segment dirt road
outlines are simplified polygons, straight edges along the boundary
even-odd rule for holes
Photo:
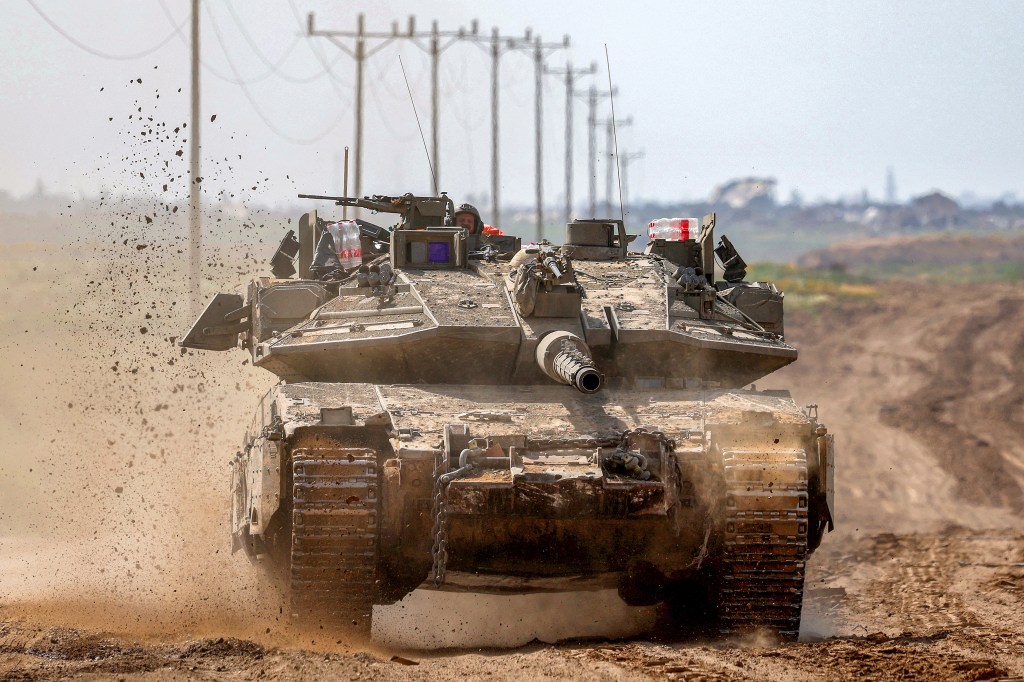
[[[973,680],[1024,677],[1024,533],[951,528],[943,532],[832,538],[813,563],[805,612],[805,632],[801,643],[779,647],[763,641],[657,642],[648,636],[626,642],[578,642],[555,645],[533,644],[514,650],[462,650],[426,653],[386,649],[376,645],[326,642],[290,642],[282,648],[234,638],[176,639],[156,643],[65,628],[42,627],[27,620],[5,620],[0,627],[0,675],[10,679],[108,675],[124,679],[212,677],[234,679],[567,679],[710,679],[717,680],[918,679]]]
[[[244,558],[230,555],[226,527],[228,460],[237,447],[257,394],[272,382],[233,354],[180,357],[168,338],[181,332],[185,284],[172,277],[178,256],[126,247],[73,256],[42,247],[17,246],[3,257],[3,385],[0,415],[6,441],[0,457],[0,679],[94,678],[605,679],[1024,679],[1024,438],[1024,371],[1015,360],[1024,349],[1024,292],[1016,285],[908,289],[898,297],[846,303],[788,317],[787,332],[802,351],[802,361],[771,378],[770,386],[791,388],[800,402],[814,402],[838,440],[838,526],[811,560],[801,643],[779,647],[756,638],[740,641],[684,640],[646,630],[654,615],[598,608],[536,602],[455,604],[444,614],[399,613],[390,617],[422,631],[448,630],[464,648],[425,652],[374,642],[339,641],[331,632],[296,632]],[[510,645],[530,636],[530,620],[543,619],[558,637],[635,629],[637,634],[622,641],[593,640],[482,649],[471,644],[485,622],[506,628]],[[210,292],[263,266],[212,258]]]

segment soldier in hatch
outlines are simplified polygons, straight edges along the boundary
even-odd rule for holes
[[[454,216],[455,226],[463,228],[470,234],[480,234],[503,235],[504,233],[500,230],[483,222],[479,212],[473,205],[467,203],[463,203],[456,208]]]

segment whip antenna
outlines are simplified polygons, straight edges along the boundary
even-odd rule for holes
[[[604,44],[609,87],[609,97],[611,108],[614,149],[616,166],[616,170],[620,208],[620,215],[624,225],[624,213],[621,172],[620,161],[617,142],[617,129],[614,102],[614,95],[607,44]]]
[[[400,54],[398,57],[403,75],[414,113],[428,163],[434,187],[434,194],[438,196],[438,187],[436,177],[433,166],[427,146],[422,128],[409,83],[401,56]],[[620,187],[620,196],[621,194],[621,185]]]

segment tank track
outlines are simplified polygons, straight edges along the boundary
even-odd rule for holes
[[[726,496],[722,561],[718,599],[718,620],[721,634],[729,636],[758,629],[772,630],[784,641],[796,641],[799,631],[808,541],[808,471],[806,453],[802,450],[762,451],[734,449],[722,451]]]
[[[371,625],[372,607],[376,598],[379,501],[376,457],[373,450],[362,448],[309,448],[296,448],[292,454],[293,497],[290,577],[292,615],[304,620],[352,628],[369,634]]]

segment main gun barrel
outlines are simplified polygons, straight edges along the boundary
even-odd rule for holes
[[[542,337],[538,344],[536,352],[536,361],[544,373],[558,382],[570,385],[584,393],[595,393],[601,388],[603,377],[594,364],[588,347],[583,339],[568,331],[554,331]]]

